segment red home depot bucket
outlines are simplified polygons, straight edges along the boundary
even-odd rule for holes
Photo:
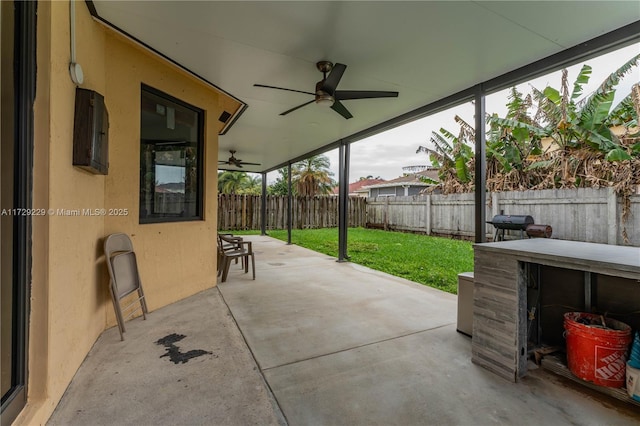
[[[603,386],[620,388],[624,386],[628,348],[631,342],[631,328],[626,324],[609,318],[605,319],[606,329],[602,324],[603,316],[587,313],[571,312],[564,315],[564,327],[566,331],[567,360],[570,371],[579,378]]]

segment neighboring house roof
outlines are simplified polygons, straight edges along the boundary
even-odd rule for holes
[[[348,193],[350,194],[360,192],[367,192],[367,190],[362,190],[363,187],[376,184],[384,183],[385,181],[382,179],[367,179],[363,180],[360,180],[353,183],[349,184],[349,188]],[[337,185],[333,190],[333,194],[337,195],[339,192],[339,188]]]
[[[166,183],[160,184],[155,186],[155,192],[158,193],[184,193],[185,191],[185,186],[184,182],[179,182],[181,183]]]
[[[438,169],[433,168],[414,173],[405,175],[392,180],[381,183],[373,184],[366,186],[366,189],[377,188],[391,187],[407,185],[414,186],[429,186],[433,184],[421,181],[421,178],[425,177],[437,182],[439,182]]]

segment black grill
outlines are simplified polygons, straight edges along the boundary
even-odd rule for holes
[[[493,216],[492,220],[487,222],[495,227],[495,233],[493,241],[503,241],[505,230],[513,230],[520,231],[520,238],[523,238],[525,230],[529,237],[539,237],[550,238],[552,233],[551,225],[535,225],[533,217],[529,215],[507,215],[501,214]]]
[[[532,216],[526,215],[495,215],[490,222],[486,222],[492,225],[497,229],[501,229],[518,230],[524,231],[529,224],[534,224],[534,220]]]

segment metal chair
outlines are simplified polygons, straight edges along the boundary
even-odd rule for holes
[[[108,236],[104,242],[104,248],[105,256],[110,277],[110,291],[120,334],[121,340],[124,340],[124,335],[125,329],[124,322],[140,309],[144,320],[148,312],[145,297],[138,271],[136,258],[130,238],[125,233],[117,233]],[[137,291],[138,297],[122,308],[119,301]],[[140,308],[135,306],[138,301],[140,304]],[[127,313],[126,318],[123,316],[123,312]]]
[[[218,275],[222,275],[222,282],[226,281],[230,267],[231,261],[241,259],[245,273],[248,273],[249,262],[249,258],[251,258],[253,280],[255,280],[255,260],[254,253],[252,250],[252,243],[249,241],[243,241],[242,238],[223,234],[218,234],[217,241],[218,251]]]

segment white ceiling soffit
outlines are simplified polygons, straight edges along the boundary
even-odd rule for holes
[[[491,1],[388,1],[255,2],[187,1],[94,1],[89,3],[99,17],[248,104],[248,108],[219,141],[219,159],[226,159],[233,148],[237,157],[261,166],[245,166],[244,171],[264,171],[383,122],[594,38],[640,20],[638,1]],[[314,64],[321,59],[348,65],[337,89],[399,91],[399,98],[352,100],[342,101],[354,117],[346,120],[331,109],[313,103],[285,116],[280,113],[312,99],[310,95],[252,86],[257,83],[312,92],[322,76]]]

